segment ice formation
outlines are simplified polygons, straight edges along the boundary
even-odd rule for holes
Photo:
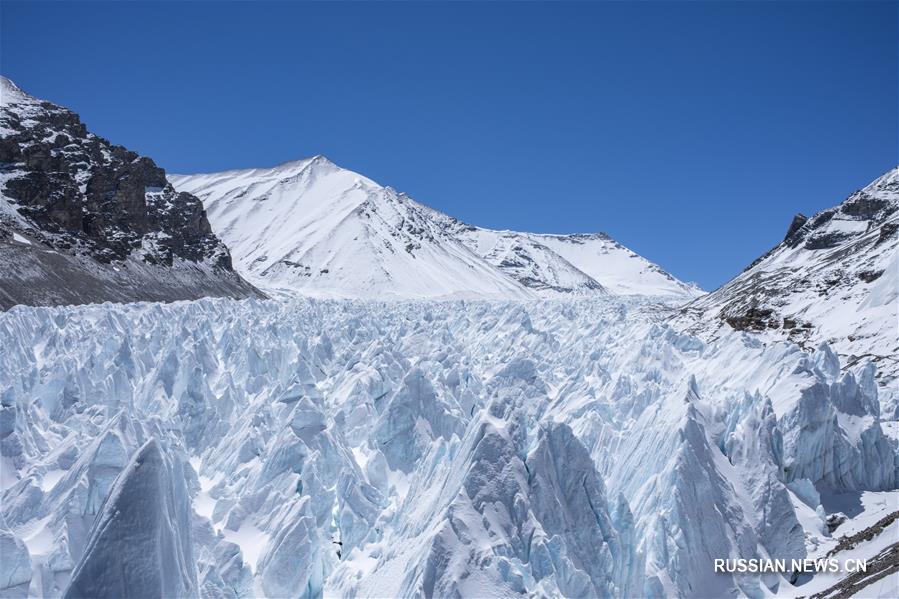
[[[192,552],[191,507],[182,464],[167,462],[157,441],[151,438],[137,451],[123,471],[118,476],[95,521],[83,555],[73,573],[65,597],[90,599],[137,596],[186,597],[196,594],[196,567]]]
[[[0,447],[3,479],[0,582],[4,596],[125,596],[135,581],[164,595],[217,597],[416,596],[785,596],[806,594],[786,576],[751,577],[712,573],[711,560],[720,557],[806,557],[835,544],[825,522],[831,498],[861,493],[895,495],[897,468],[895,428],[881,421],[873,365],[861,362],[847,369],[826,345],[808,352],[789,342],[761,343],[750,333],[733,331],[706,342],[668,324],[669,308],[650,299],[605,295],[591,299],[517,302],[377,302],[298,299],[273,301],[212,299],[171,304],[92,305],[73,308],[15,308],[0,315]]]

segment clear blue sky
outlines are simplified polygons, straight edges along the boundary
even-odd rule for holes
[[[94,132],[151,157],[172,173],[270,165],[319,153],[461,219],[483,226],[548,232],[605,232],[682,278],[714,289],[782,238],[794,212],[811,213],[834,204],[897,163],[897,4],[893,2],[429,3],[5,3],[0,4],[0,70],[28,92],[75,109]]]

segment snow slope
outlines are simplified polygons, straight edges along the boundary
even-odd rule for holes
[[[899,419],[899,284],[899,169],[893,169],[852,195],[839,205],[821,212],[808,219],[798,215],[783,241],[723,287],[687,305],[681,323],[692,331],[714,335],[725,327],[757,332],[764,339],[788,339],[810,349],[826,341],[844,363],[851,365],[869,359],[878,364],[878,382],[885,410],[892,419]]]
[[[531,297],[526,290],[473,255],[464,245],[449,238],[424,208],[404,196],[349,171],[341,169],[320,156],[267,169],[256,169],[190,177],[170,176],[180,190],[192,189],[203,199],[215,230],[224,236],[235,257],[237,268],[251,279],[273,289],[299,290],[313,294],[358,297],[414,297],[449,296],[467,291],[474,295],[519,298]]]
[[[657,266],[616,242],[604,233],[588,234],[556,235],[500,231],[471,227],[461,227],[459,234],[469,247],[496,267],[510,274],[524,285],[540,290],[587,295],[600,288],[617,295],[636,295],[661,297],[676,302],[702,295],[700,288],[681,282]]]
[[[652,295],[680,303],[701,294],[699,289],[681,283],[651,263],[603,235],[552,236],[475,228],[420,204],[405,195],[338,166],[321,156],[264,169],[251,169],[199,175],[172,175],[168,178],[177,188],[202,198],[215,231],[228,243],[239,271],[256,284],[269,289],[288,289],[312,295],[365,298],[469,297],[519,299],[546,296],[596,295],[604,293]]]
[[[875,365],[863,360],[845,369],[827,345],[810,352],[788,342],[761,343],[750,333],[726,330],[709,342],[666,324],[655,300],[606,294],[585,299],[523,302],[376,302],[297,299],[274,301],[208,299],[195,302],[14,309],[0,315],[0,443],[4,547],[14,547],[15,560],[3,560],[0,578],[21,596],[58,596],[111,549],[107,541],[117,521],[157,521],[165,540],[186,548],[162,580],[193,580],[202,596],[517,596],[628,597],[793,596],[807,594],[782,575],[755,577],[712,573],[714,557],[806,557],[833,544],[825,519],[833,510],[829,498],[871,492],[897,494],[897,446],[879,421]],[[184,518],[177,501],[162,502],[160,497],[184,484],[193,506],[190,530],[162,525]],[[147,477],[161,480],[157,494],[112,510]],[[160,456],[150,473],[134,473],[152,438]]]

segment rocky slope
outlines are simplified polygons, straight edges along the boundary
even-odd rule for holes
[[[596,296],[605,293],[654,296],[681,303],[702,294],[699,289],[683,283],[604,235],[544,235],[483,229],[466,224],[318,156],[269,168],[239,170],[210,174],[169,176],[176,188],[201,197],[215,230],[234,252],[236,269],[255,284],[266,289],[279,289],[337,297],[382,298],[471,297],[513,299],[548,297]]]
[[[895,419],[899,416],[895,384],[899,369],[899,170],[893,169],[853,194],[838,206],[822,211],[810,218],[799,215],[792,222],[783,241],[718,290],[691,302],[678,320],[694,331],[714,335],[724,327],[756,333],[769,340],[789,340],[810,349],[825,341],[830,345],[846,366],[869,360],[877,365],[881,398]]]
[[[78,115],[62,107],[29,96],[4,77],[0,83],[0,308],[21,304],[44,305],[109,301],[196,299],[205,296],[244,297],[258,293],[233,271],[228,250],[212,231],[200,200],[188,194],[175,191],[166,179],[164,171],[148,159],[88,132]]]

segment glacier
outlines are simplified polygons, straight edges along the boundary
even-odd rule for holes
[[[130,597],[136,584],[159,596],[246,597],[392,596],[753,597],[805,595],[816,584],[776,574],[759,577],[712,572],[713,558],[799,558],[819,556],[837,543],[828,521],[841,497],[884,497],[895,506],[899,466],[896,426],[881,417],[875,364],[862,360],[847,366],[826,343],[807,350],[786,340],[763,343],[750,332],[724,331],[713,339],[696,336],[672,319],[675,308],[657,298],[604,294],[587,298],[528,301],[378,301],[289,298],[14,308],[0,315],[0,453],[2,472],[0,596],[9,597]],[[880,586],[887,595],[898,575]]]
[[[168,464],[158,442],[151,437],[134,455],[118,477],[95,521],[83,555],[72,575],[65,597],[69,599],[109,596],[127,597],[132,596],[185,597],[196,594],[195,564],[192,553],[192,536],[184,533],[190,530],[190,506],[185,479],[179,464]]]
[[[0,172],[0,306],[0,367],[0,597],[698,597],[899,597],[899,401],[896,333],[899,262],[899,170],[894,168],[832,209],[794,218],[783,240],[724,286],[706,295],[602,233],[556,235],[487,229],[463,222],[319,156],[271,167],[191,175],[167,175],[154,162],[90,134],[76,113],[30,96],[1,76],[0,145],[10,159]],[[713,571],[715,560],[814,560],[831,557],[868,559],[876,570],[865,574],[780,572],[754,575]],[[88,301],[198,301],[35,307]]]

